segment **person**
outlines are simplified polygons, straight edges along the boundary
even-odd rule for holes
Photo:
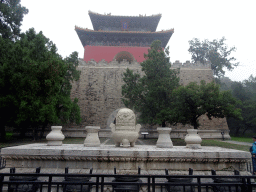
[[[253,142],[252,147],[250,149],[252,156],[253,170],[253,174],[256,175],[256,136],[254,136],[253,138],[252,136]]]

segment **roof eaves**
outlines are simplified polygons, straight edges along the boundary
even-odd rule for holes
[[[85,28],[87,29],[81,27],[75,26],[75,30],[81,30],[90,32],[101,33],[135,33],[139,34],[137,33],[148,34],[156,34],[167,33],[172,32],[173,34],[174,30],[174,29],[165,30],[153,32],[149,31],[145,32],[141,31],[109,31],[97,30],[99,31],[90,29]]]

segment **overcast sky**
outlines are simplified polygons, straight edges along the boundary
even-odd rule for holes
[[[113,15],[134,16],[139,16],[139,14],[148,15],[161,13],[162,17],[157,27],[157,31],[174,28],[174,32],[167,46],[170,46],[170,53],[171,63],[177,60],[184,62],[192,58],[188,52],[189,45],[188,41],[198,37],[201,40],[207,39],[211,40],[216,39],[220,39],[224,36],[227,39],[226,44],[230,47],[234,46],[238,49],[232,54],[241,65],[231,72],[226,72],[226,76],[235,81],[241,81],[248,78],[251,74],[256,77],[256,24],[256,0],[250,0],[192,0],[135,0],[118,1],[110,0],[37,0],[21,0],[22,5],[29,9],[29,13],[24,16],[22,31],[25,31],[34,26],[36,32],[43,31],[44,35],[55,43],[58,49],[59,54],[65,57],[69,55],[74,51],[79,52],[79,57],[83,59],[83,47],[75,31],[75,25],[84,28],[93,29],[88,13],[88,9],[99,14],[110,13]]]

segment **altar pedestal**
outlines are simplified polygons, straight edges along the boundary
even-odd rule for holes
[[[71,169],[104,169],[109,170],[115,167],[119,170],[137,170],[139,165],[142,170],[163,170],[167,169],[172,170],[186,171],[190,168],[196,171],[208,171],[212,169],[217,171],[222,170],[227,170],[231,168],[241,171],[246,171],[247,165],[245,164],[251,160],[251,153],[238,150],[215,147],[206,147],[204,146],[200,149],[191,149],[184,146],[175,146],[172,148],[160,148],[150,145],[136,145],[131,148],[117,148],[113,145],[102,145],[98,147],[86,147],[82,144],[64,144],[61,146],[49,146],[46,144],[28,144],[30,145],[25,145],[3,148],[1,150],[1,156],[6,159],[6,167],[27,168],[33,168],[41,166],[43,168],[63,168],[68,167]]]

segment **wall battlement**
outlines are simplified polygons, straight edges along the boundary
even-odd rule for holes
[[[112,59],[114,60],[110,62],[105,61],[104,59],[98,62],[97,62],[93,59],[89,60],[91,61],[85,62],[84,60],[80,59],[79,60],[79,67],[85,66],[88,67],[141,67],[139,62],[135,61],[134,61],[130,63],[125,59],[119,63],[116,59]],[[171,63],[171,68],[177,68],[200,69],[211,69],[211,67],[210,63],[203,64],[199,62],[195,63],[191,63],[190,61],[186,61],[185,63],[182,63],[178,60],[173,63]]]
[[[123,66],[121,67],[128,66],[126,67],[135,66],[140,67],[140,63],[136,61],[134,61],[130,63],[125,59],[119,63],[119,62],[115,60],[117,59],[113,59],[113,61],[109,62],[105,61],[104,59],[98,62],[97,62],[93,59],[91,59],[91,60],[87,62],[82,59],[79,59],[79,67],[83,66],[94,67],[119,67]]]
[[[195,63],[191,63],[190,61],[186,61],[185,63],[181,63],[181,62],[177,60],[173,63],[170,64],[172,65],[171,68],[183,68],[198,69],[211,69],[211,64],[209,62],[205,64],[203,64],[199,62]]]

